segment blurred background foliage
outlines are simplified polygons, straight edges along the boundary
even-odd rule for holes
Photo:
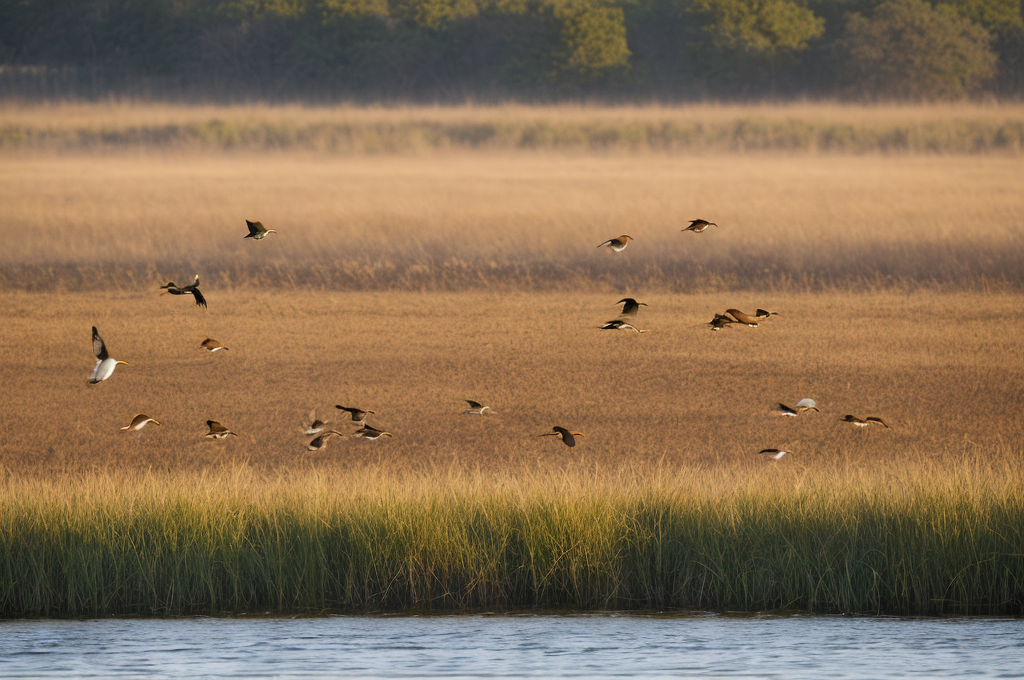
[[[1018,98],[1024,91],[1024,26],[1020,0],[0,0],[0,95],[31,98],[129,96],[216,101],[269,100],[423,102],[588,99],[604,101],[841,97],[863,100],[932,100],[979,96]]]

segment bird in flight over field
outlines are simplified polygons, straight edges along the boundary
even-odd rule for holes
[[[576,445],[576,441],[575,437],[580,437],[585,436],[580,432],[573,432],[561,426],[553,426],[552,432],[539,435],[537,435],[542,437],[549,436],[558,436],[565,445],[569,447],[573,447]]]
[[[271,229],[269,230],[264,227],[260,221],[253,222],[246,219],[247,227],[248,225],[249,233],[244,238],[251,238],[255,240],[261,240],[266,237],[267,234],[272,233],[277,233],[276,230]]]
[[[718,227],[717,223],[709,222],[703,219],[694,219],[696,220],[691,220],[689,226],[688,226],[680,231],[691,231],[695,233],[700,233],[712,226]]]
[[[318,418],[316,414],[316,409],[314,408],[309,414],[307,418],[308,425],[306,425],[305,434],[309,436],[320,434],[326,426],[326,422]]]
[[[348,436],[333,430],[329,430],[320,435],[315,438],[307,445],[307,449],[311,451],[319,450],[326,447],[327,442],[331,436],[338,436],[344,439]]]
[[[620,252],[625,249],[632,237],[628,235],[622,235],[617,238],[610,239],[600,244],[597,248],[607,246],[616,252]]]
[[[737,309],[727,309],[726,313],[732,316],[738,323],[745,324],[749,327],[758,327],[758,322],[756,318],[752,317]]]
[[[347,407],[339,405],[335,405],[337,409],[344,411],[350,414],[352,423],[357,423],[361,425],[365,424],[367,414],[375,414],[375,411],[371,410],[365,410],[354,407]]]
[[[818,412],[820,412],[816,405],[816,400],[809,398],[804,398],[796,403],[796,409],[801,412],[811,410]]]
[[[633,298],[623,298],[615,304],[623,304],[623,308],[619,316],[637,316],[639,311],[639,306],[648,306],[647,303],[639,302]]]
[[[128,362],[114,359],[110,357],[104,342],[100,336],[96,327],[92,326],[92,336],[93,350],[97,360],[93,371],[89,381],[90,384],[96,384],[110,377],[118,364],[130,365]]]
[[[353,437],[360,437],[371,441],[376,440],[384,436],[393,437],[392,433],[380,430],[370,425],[365,425],[352,434]]]
[[[795,417],[798,415],[798,411],[780,402],[779,402],[776,410],[779,415],[789,417]]]
[[[236,433],[232,432],[218,422],[213,420],[208,420],[206,421],[209,431],[204,435],[204,438],[217,439],[223,439],[230,435],[238,437]]]
[[[160,427],[161,423],[145,414],[140,413],[135,415],[128,425],[119,429],[124,430],[130,430],[139,431],[147,424],[151,422]]]
[[[777,461],[790,452],[776,448],[765,448],[758,452],[760,455],[764,455],[766,459]]]
[[[882,426],[887,429],[890,429],[888,425],[879,417],[869,416],[862,419],[853,415],[846,414],[842,420],[842,422],[850,423],[858,427],[866,427],[871,424],[874,424]]]
[[[726,315],[716,313],[713,319],[708,324],[711,328],[712,331],[717,331],[730,325],[737,323],[734,319]]]
[[[205,349],[212,353],[221,350],[230,350],[228,348],[218,341],[211,338],[207,338],[201,343],[200,348]]]
[[[640,333],[649,332],[645,329],[640,329],[631,324],[619,319],[615,320],[609,321],[599,328],[602,330],[632,330]]]
[[[485,410],[493,412],[490,407],[474,400],[464,400],[470,406],[469,410],[464,411],[463,414],[478,415],[484,415]]]

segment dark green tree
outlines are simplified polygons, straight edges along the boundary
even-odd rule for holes
[[[959,98],[994,75],[997,59],[990,47],[991,35],[947,3],[935,7],[922,0],[884,0],[868,18],[856,12],[848,16],[845,36],[840,43],[849,91],[861,98],[927,100]]]

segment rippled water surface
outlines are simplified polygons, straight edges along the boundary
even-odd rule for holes
[[[437,617],[339,617],[308,619],[211,619],[0,622],[0,676],[157,677],[205,676],[232,677],[343,676],[383,678],[430,677],[773,677],[777,678],[1024,677],[1024,621],[1000,619],[905,620],[816,617],[747,617],[711,616],[663,617],[582,615],[578,616],[481,616]]]

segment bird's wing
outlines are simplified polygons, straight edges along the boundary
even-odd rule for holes
[[[465,400],[468,405],[472,408],[481,408],[484,406],[481,403],[473,400]]]
[[[250,221],[246,219],[247,226],[249,230],[250,234],[256,234],[263,230],[264,230],[263,226],[260,222],[256,222]]]
[[[888,429],[889,427],[881,418],[877,417],[870,416],[865,418],[865,421],[877,423]]]
[[[98,360],[102,361],[108,358],[109,356],[104,342],[100,336],[95,325],[92,329],[92,340],[94,353]]]
[[[192,288],[191,292],[194,297],[196,305],[201,307],[207,308],[207,302],[205,298],[201,292],[196,288]]]

